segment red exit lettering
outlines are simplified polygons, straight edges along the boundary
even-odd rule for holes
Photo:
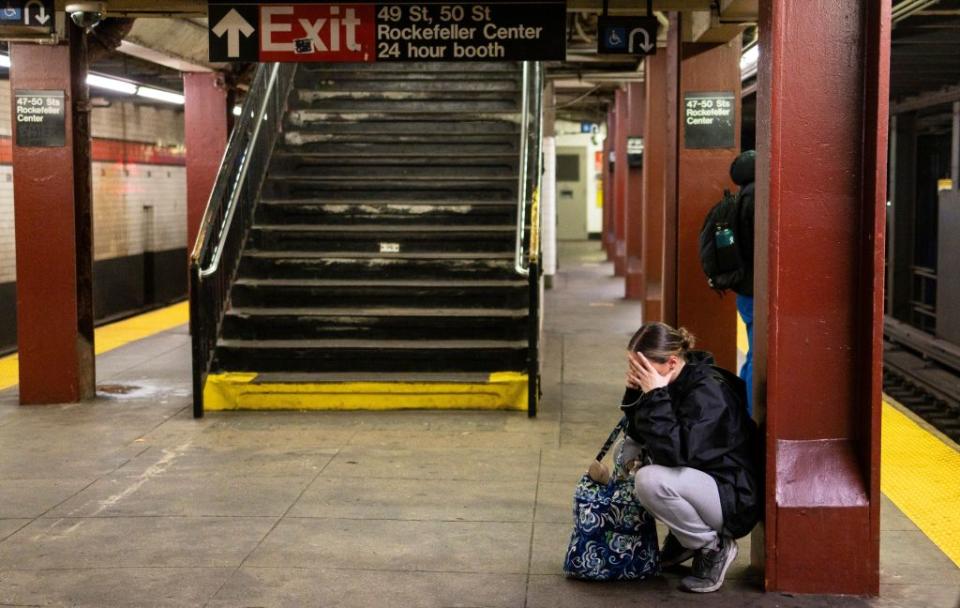
[[[266,5],[261,7],[260,30],[260,60],[264,62],[303,61],[331,62],[336,61],[370,62],[375,61],[375,5],[335,5],[311,4],[307,5]]]

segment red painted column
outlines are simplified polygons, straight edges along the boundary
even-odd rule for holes
[[[11,44],[11,88],[13,127],[13,170],[14,182],[20,403],[27,405],[78,402],[95,394],[95,372],[92,283],[92,198],[90,154],[89,97],[85,79],[87,66],[86,43],[84,33],[70,23],[69,44],[54,46]],[[63,144],[50,147],[28,147],[17,138],[17,92],[34,90],[59,91],[65,95],[65,135]]]
[[[663,197],[663,228],[661,310],[661,321],[676,327],[678,321],[677,292],[678,275],[677,271],[676,238],[678,215],[678,167],[679,96],[681,60],[680,13],[669,13],[669,22],[666,45],[663,51],[665,65],[664,90],[666,105],[666,119],[664,126],[666,137],[663,148],[664,166]]]
[[[662,289],[663,263],[666,144],[668,138],[666,96],[666,55],[662,50],[657,54],[647,58],[645,68],[645,124],[644,128],[645,146],[643,175],[643,209],[644,219],[642,243],[644,321],[662,321]]]
[[[757,251],[756,267],[754,400],[756,413],[766,425],[766,526],[753,545],[765,549],[765,581],[768,591],[876,595],[879,590],[879,476],[884,240],[891,3],[862,0],[817,4],[817,19],[811,19],[807,0],[760,2],[761,45],[758,84]]]
[[[231,109],[228,104],[228,95],[221,76],[215,73],[185,73],[183,77],[185,97],[184,119],[186,148],[188,252],[192,251],[203,215],[218,173],[229,135],[228,124]]]
[[[627,299],[644,300],[643,267],[643,235],[645,222],[643,204],[643,167],[629,167],[628,161],[626,169],[627,174],[625,200],[626,281],[625,294]],[[626,94],[628,121],[627,137],[643,137],[645,118],[645,87],[643,83],[632,83],[628,85]]]
[[[615,158],[613,179],[614,195],[614,219],[615,247],[613,256],[615,276],[622,277],[626,275],[626,204],[628,170],[626,156],[626,140],[628,129],[627,95],[625,89],[617,89],[615,96],[616,128],[614,136],[613,147]]]
[[[614,173],[611,169],[610,161],[614,152],[613,144],[615,140],[616,126],[616,113],[612,107],[607,115],[607,135],[604,141],[602,174],[603,178],[603,219],[602,238],[603,248],[607,255],[607,261],[613,261],[615,253],[615,246],[616,240],[614,224]]]
[[[698,238],[706,214],[722,197],[724,189],[736,190],[729,176],[730,165],[739,152],[740,118],[740,44],[738,40],[717,46],[683,44],[678,102],[680,123],[678,131],[677,192],[675,207],[671,214],[676,222],[665,233],[665,256],[676,270],[671,305],[675,307],[676,324],[688,328],[698,339],[698,346],[712,352],[720,366],[735,371],[737,360],[735,295],[731,293],[721,296],[710,289],[700,263]],[[710,92],[730,92],[735,100],[734,136],[729,147],[695,148],[686,144],[685,95]]]

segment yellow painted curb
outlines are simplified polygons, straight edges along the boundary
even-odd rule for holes
[[[100,354],[110,351],[130,343],[185,324],[189,322],[189,307],[187,302],[183,302],[103,326],[95,329],[95,353]],[[14,354],[0,359],[0,391],[19,384],[18,356]]]
[[[960,568],[960,452],[939,439],[885,401],[882,409],[881,491],[935,544]]]
[[[204,409],[210,411],[241,410],[383,410],[428,409],[444,410],[461,409],[486,410],[528,410],[527,375],[514,372],[492,373],[486,382],[478,383],[417,382],[269,383],[255,383],[256,373],[229,373],[209,375],[204,386]]]

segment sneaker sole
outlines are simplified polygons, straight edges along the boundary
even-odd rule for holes
[[[738,547],[735,541],[731,540],[733,546],[721,570],[718,582],[711,586],[698,589],[685,589],[688,591],[694,593],[709,593],[718,590],[722,585],[724,581],[726,573],[730,566],[736,558],[738,554]]]

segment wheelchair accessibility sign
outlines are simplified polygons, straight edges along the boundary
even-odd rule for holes
[[[656,43],[659,24],[656,18],[650,17],[600,17],[598,23],[598,54],[627,54],[639,56],[652,55],[656,53]]]

